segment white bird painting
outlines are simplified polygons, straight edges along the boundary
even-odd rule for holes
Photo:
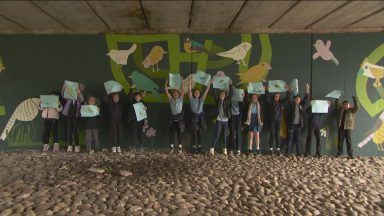
[[[117,50],[113,49],[108,52],[110,53],[107,53],[107,57],[108,56],[116,63],[120,65],[126,65],[129,55],[130,55],[136,50],[137,46],[136,44],[133,44],[130,49],[126,50]]]
[[[7,123],[0,137],[0,139],[4,141],[7,137],[8,133],[10,132],[14,125],[16,121],[16,120],[25,122],[27,121],[31,121],[35,119],[39,112],[39,110],[38,106],[40,102],[40,98],[29,98],[20,103],[16,108],[13,113],[11,117]]]
[[[236,63],[239,64],[240,64],[240,60],[242,62],[244,66],[247,66],[244,61],[245,57],[246,57],[248,52],[252,46],[249,42],[244,42],[240,44],[227,51],[219,53],[216,54],[216,55],[227,58],[230,58],[238,62]]]

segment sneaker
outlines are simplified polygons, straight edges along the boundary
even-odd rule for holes
[[[120,147],[118,147],[116,148],[117,152],[117,153],[121,153],[122,152]]]
[[[280,148],[279,150],[278,148],[276,152],[277,156],[280,156],[281,155]]]
[[[67,149],[67,152],[72,152],[73,148],[70,144]]]
[[[59,152],[59,143],[55,143],[53,148],[53,152]]]
[[[260,154],[260,150],[258,148],[254,153],[255,155]]]
[[[94,152],[94,150],[90,150],[89,153],[89,154],[93,154]]]
[[[178,153],[182,153],[182,145],[179,145],[178,148]]]
[[[193,154],[197,154],[198,152],[198,150],[196,146],[193,146],[191,152]]]
[[[204,153],[203,152],[202,146],[198,146],[197,151],[198,154]]]
[[[48,144],[44,144],[43,147],[43,153],[47,152],[49,149],[49,145]]]
[[[226,155],[227,155],[227,149],[225,147],[223,150],[223,154]]]
[[[237,152],[237,155],[240,155],[241,153],[241,151],[239,149]]]
[[[80,151],[80,146],[75,146],[75,153],[79,153]]]
[[[111,151],[113,152],[111,153],[116,153],[116,147],[112,147]]]
[[[174,146],[175,145],[171,144],[170,149],[170,153],[173,153],[174,151]]]
[[[209,154],[213,156],[214,154],[214,148],[210,148],[209,153]]]

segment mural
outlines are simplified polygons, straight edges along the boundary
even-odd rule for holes
[[[5,68],[1,55],[0,56],[0,75],[4,69],[5,71]],[[1,105],[1,99],[0,102],[0,116],[4,116],[5,114],[5,106]]]
[[[331,42],[329,39],[326,43],[326,44],[321,40],[317,40],[314,46],[316,50],[316,51],[313,55],[313,59],[316,59],[320,57],[324,60],[328,61],[331,60],[337,65],[339,65],[339,61],[335,58],[332,52],[333,51],[330,51]]]
[[[86,93],[100,97],[104,92],[104,81],[115,80],[121,84],[126,95],[133,87],[147,93],[143,100],[148,108],[148,120],[145,124],[143,132],[146,138],[147,147],[166,147],[168,139],[168,129],[164,123],[168,122],[169,104],[162,88],[170,73],[179,74],[184,78],[183,82],[186,92],[191,75],[199,71],[210,76],[228,76],[238,88],[246,89],[247,83],[272,80],[282,80],[288,83],[297,77],[300,84],[298,92],[302,92],[306,83],[312,83],[312,96],[317,99],[324,98],[326,94],[335,89],[340,89],[346,93],[344,98],[348,98],[352,95],[357,95],[362,108],[357,114],[357,125],[352,137],[357,155],[384,155],[381,136],[381,126],[375,126],[371,131],[367,131],[375,122],[382,123],[381,114],[384,110],[384,90],[380,82],[384,76],[382,59],[384,52],[383,34],[323,34],[296,34],[292,35],[278,34],[166,34],[140,35],[112,34],[101,35],[67,36],[54,35],[42,37],[37,35],[16,36],[8,35],[0,39],[1,58],[0,91],[1,105],[8,110],[15,110],[10,114],[3,112],[0,105],[0,123],[3,130],[0,143],[0,149],[7,147],[27,147],[39,143],[35,138],[41,136],[42,129],[37,107],[37,96],[59,88],[64,80],[73,80],[87,84]],[[333,112],[323,117],[322,132],[322,141],[325,145],[324,154],[334,154],[337,143],[337,131]],[[210,120],[215,118],[213,97],[210,92],[206,100],[205,112],[209,128],[203,140],[208,146],[212,138],[213,128]],[[261,147],[267,151],[269,136],[267,121],[261,136]],[[101,128],[101,143],[108,143],[107,129]],[[281,138],[286,139],[286,128],[284,120],[280,132]],[[72,51],[80,46],[85,47],[77,56],[72,55]],[[12,67],[12,73],[4,73],[3,60],[7,62],[7,70]],[[24,43],[23,49],[9,42],[15,40]],[[189,135],[187,130],[184,139],[184,145],[189,146]],[[301,137],[303,149],[306,135],[305,129]],[[195,88],[205,88],[200,83],[192,83]],[[31,83],[37,76],[45,79]],[[67,64],[61,64],[61,59],[66,59]],[[22,57],[14,53],[26,53]],[[186,109],[189,101],[185,98]],[[129,138],[125,137],[129,146]],[[269,112],[266,108],[265,115]]]

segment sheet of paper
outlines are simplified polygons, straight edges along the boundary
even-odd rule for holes
[[[118,82],[113,80],[108,81],[104,82],[104,86],[107,93],[108,94],[119,92],[121,92],[123,89],[122,85]]]
[[[326,95],[326,97],[331,98],[339,99],[343,93],[343,91],[341,90],[333,90],[333,91]]]
[[[252,83],[248,83],[247,90],[249,94],[265,94],[265,91],[264,86],[262,82],[250,82]]]
[[[244,97],[244,90],[242,89],[233,88],[233,91],[231,100],[234,101],[242,102]]]
[[[169,73],[169,85],[170,89],[180,89],[181,87],[181,78],[180,74],[177,74]]]
[[[147,114],[146,109],[143,103],[139,102],[141,103],[137,103],[133,104],[136,116],[137,121],[140,121],[147,118]]]
[[[42,108],[58,108],[59,102],[59,96],[55,95],[40,95],[41,105]]]
[[[290,85],[291,90],[295,96],[299,93],[298,79],[293,79]]]
[[[218,89],[224,90],[227,89],[229,82],[229,77],[227,76],[214,76],[213,79],[213,88]]]
[[[282,80],[269,80],[268,83],[268,91],[271,93],[275,93],[284,92],[288,91],[286,89],[286,82]]]
[[[99,115],[100,114],[99,111],[98,107],[95,105],[82,105],[80,111],[82,117],[94,117]]]
[[[201,71],[199,71],[195,74],[193,74],[193,81],[202,85],[208,86],[211,79],[211,75]]]
[[[192,76],[194,75],[190,75],[184,79],[183,82],[184,93],[187,93],[189,90],[189,80],[192,79],[192,83],[190,84],[192,84],[191,88],[195,88],[194,87],[196,83],[195,80],[194,82]]]
[[[69,99],[76,100],[77,98],[77,89],[79,88],[79,84],[77,82],[73,82],[69,81],[66,80],[64,84],[65,86],[64,93],[63,97],[67,99]]]
[[[325,100],[313,100],[311,101],[312,113],[328,113],[329,107],[329,101]]]

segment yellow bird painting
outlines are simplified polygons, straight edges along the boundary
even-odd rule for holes
[[[240,81],[238,84],[238,85],[251,82],[258,82],[264,80],[267,76],[270,69],[272,69],[272,67],[267,63],[260,63],[260,64],[252,66],[246,71],[242,73],[237,73],[237,74],[239,77]]]
[[[157,67],[157,71],[159,71],[159,68],[158,63],[163,59],[163,55],[167,53],[161,46],[156,45],[156,46],[153,47],[150,52],[147,56],[143,61],[142,64],[143,64],[145,68],[149,68],[151,65],[153,68],[153,73],[155,70],[155,64]]]
[[[384,151],[384,112],[382,112],[379,117],[375,124],[372,128],[368,133],[368,136],[362,141],[358,144],[358,147],[361,148],[367,144],[371,140],[376,144],[379,151]]]
[[[375,87],[380,87],[381,85],[381,79],[384,78],[384,67],[382,66],[377,65],[373,64],[370,63],[367,58],[365,58],[361,66],[363,70],[363,75],[370,78],[375,79],[375,81],[373,85]]]

